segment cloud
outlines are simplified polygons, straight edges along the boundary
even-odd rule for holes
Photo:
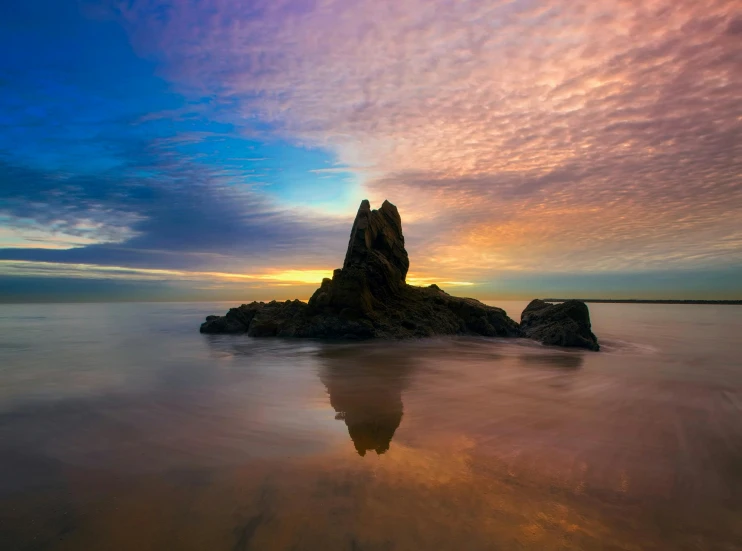
[[[95,20],[95,30],[54,13],[75,35],[58,43],[45,19],[26,42],[13,42],[13,51],[24,52],[6,68],[0,63],[0,217],[0,259],[199,273],[253,274],[326,269],[341,263],[354,202],[362,198],[347,175],[354,173],[374,206],[387,198],[400,207],[412,263],[411,276],[423,281],[483,284],[514,273],[616,273],[742,266],[742,113],[739,0],[575,0],[353,0],[200,0],[84,0],[82,12]],[[2,33],[12,41],[21,35],[8,24]],[[289,146],[271,149],[252,146],[278,141]],[[131,46],[148,61],[129,59]],[[332,155],[301,155],[311,150],[329,151]]]
[[[127,36],[103,3],[85,2],[81,10],[96,20],[82,18],[75,3],[35,0],[20,8],[0,7],[0,46],[13,54],[0,61],[0,259],[47,262],[65,263],[150,269],[256,273],[272,269],[324,269],[341,261],[343,242],[347,237],[347,221],[339,222],[334,215],[282,202],[276,189],[288,195],[286,180],[309,174],[308,168],[321,168],[327,157],[323,152],[308,152],[276,140],[257,142],[235,134],[235,123],[222,121],[221,110],[230,108],[228,98],[184,98],[153,73],[153,64],[134,55]],[[321,184],[328,197],[344,184],[339,179]],[[301,166],[291,166],[301,153]],[[284,164],[295,171],[283,174]]]
[[[144,1],[120,7],[120,17],[140,51],[158,61],[165,76],[184,92],[229,98],[235,109],[233,121],[261,119],[292,140],[331,148],[345,166],[362,167],[368,193],[375,202],[389,198],[397,203],[408,224],[414,259],[427,269],[447,270],[465,263],[482,278],[501,270],[570,269],[645,269],[659,266],[725,265],[742,262],[742,241],[738,228],[742,210],[742,74],[737,33],[740,2],[731,0],[574,1],[505,1],[341,0],[233,2],[210,0],[198,4]]]
[[[15,247],[0,249],[0,258],[155,268],[226,270],[252,266],[273,267],[298,262],[308,267],[332,265],[331,254],[325,247],[326,242],[346,233],[345,225],[331,217],[313,219],[311,214],[277,206],[267,197],[244,186],[234,185],[233,177],[218,169],[194,163],[186,156],[175,156],[166,151],[153,152],[149,146],[138,155],[131,152],[126,169],[88,175],[48,172],[5,164],[0,167],[0,182],[5,198],[0,207],[6,232],[21,236]],[[47,248],[29,247],[35,239],[43,239]],[[63,250],[60,244],[85,245]]]

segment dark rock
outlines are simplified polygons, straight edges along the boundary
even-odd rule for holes
[[[246,333],[251,322],[257,311],[265,305],[262,303],[253,302],[253,303],[230,309],[225,316],[207,316],[206,321],[200,326],[200,333]]]
[[[508,318],[503,310],[487,306],[475,300],[452,297],[434,285],[427,288],[414,287],[406,284],[405,280],[409,266],[409,259],[405,248],[400,216],[396,207],[386,200],[379,210],[371,210],[368,201],[363,200],[352,228],[343,268],[335,271],[332,279],[325,279],[309,301],[309,314],[314,317],[310,325],[313,334],[321,327],[325,335],[335,330],[329,319],[339,318],[344,322],[358,322],[343,327],[344,336],[400,338],[450,334],[516,336],[520,334],[517,324]]]
[[[246,333],[251,336],[270,336],[341,339],[392,338],[415,338],[439,335],[476,335],[492,337],[521,337],[525,332],[501,309],[488,306],[474,299],[453,297],[434,284],[427,287],[415,287],[405,283],[410,261],[405,248],[400,216],[396,207],[386,200],[378,210],[371,210],[369,202],[364,199],[355,218],[342,268],[334,271],[332,279],[325,278],[306,305],[298,300],[282,302],[255,302],[232,309],[223,317],[209,316],[201,326],[201,333]],[[541,322],[528,326],[534,338],[548,343],[597,349],[597,342],[590,332],[589,315],[586,327],[583,318],[559,314],[547,327]],[[590,335],[595,347],[587,346]],[[563,312],[573,312],[569,307]]]
[[[570,300],[563,303],[552,304],[535,298],[526,308],[521,315],[521,328],[525,336],[549,345],[584,348],[597,351],[599,346],[596,336],[592,333],[588,306],[583,302],[575,300]]]
[[[405,286],[405,280],[409,265],[409,260],[404,244],[400,217],[396,207],[386,200],[379,210],[371,210],[369,202],[365,199],[361,204],[354,222],[342,269],[335,270],[332,280],[325,279],[309,301],[310,311],[317,313],[328,310],[338,312],[348,309],[359,315],[368,315],[392,298],[398,297]]]
[[[273,301],[267,304],[259,303],[260,307],[256,309],[247,332],[249,336],[258,337],[283,336],[296,336],[297,322],[301,320],[308,307],[306,304],[298,300],[281,302]]]

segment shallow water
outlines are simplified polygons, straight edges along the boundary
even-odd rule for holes
[[[0,550],[393,550],[565,549],[628,550],[742,550],[742,306],[590,304],[594,329],[604,349],[598,353],[554,349],[519,340],[451,338],[406,342],[333,343],[200,335],[196,327],[207,313],[222,313],[230,305],[184,304],[0,305]],[[516,319],[526,303],[499,303]]]

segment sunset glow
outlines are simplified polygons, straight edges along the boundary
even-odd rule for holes
[[[590,294],[734,298],[742,297],[742,73],[740,55],[742,4],[739,0],[564,1],[286,0],[176,2],[167,0],[53,2],[38,0],[0,9],[0,44],[13,54],[0,61],[0,187],[0,260],[0,278],[23,278],[32,291],[35,277],[91,278],[170,281],[257,282],[278,288],[316,284],[340,267],[354,213],[363,197],[376,207],[389,198],[400,210],[411,261],[410,283],[468,287],[478,297],[553,295],[564,277],[580,273]],[[249,298],[251,288],[235,289],[235,298]]]

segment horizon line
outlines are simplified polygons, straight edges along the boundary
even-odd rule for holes
[[[508,302],[529,302],[536,299],[546,302],[564,302],[572,300],[588,303],[625,303],[648,304],[694,304],[701,305],[705,304],[712,305],[742,305],[742,299],[621,299],[599,298],[514,298],[501,298],[479,299],[485,302],[493,302],[497,301]],[[117,304],[126,303],[228,303],[241,302],[241,299],[170,299],[166,298],[160,299],[118,299],[114,298],[108,299],[81,299],[30,300],[26,299],[16,300],[8,300],[0,299],[0,304],[11,304],[15,305],[28,304],[100,304],[113,303]],[[296,300],[303,302],[309,302],[308,298],[296,298],[292,299],[252,300],[248,302],[284,302]]]

